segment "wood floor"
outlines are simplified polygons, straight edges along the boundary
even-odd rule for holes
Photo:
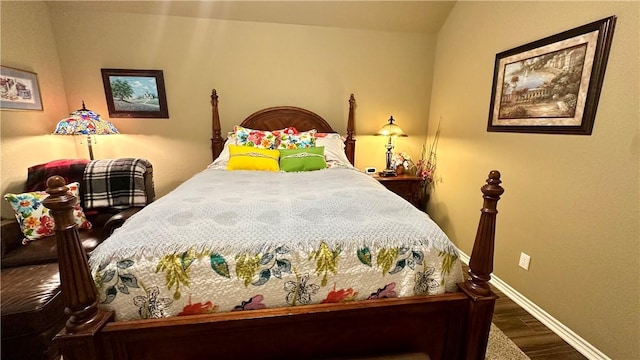
[[[587,358],[577,351],[535,318],[494,287],[493,290],[500,297],[496,303],[493,319],[494,324],[501,330],[528,356],[533,360],[583,360]]]

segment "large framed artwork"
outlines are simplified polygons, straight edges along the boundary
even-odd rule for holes
[[[489,118],[487,130],[491,132],[513,132],[591,135],[612,40],[616,17],[612,16],[512,49],[496,54]]]
[[[101,69],[108,109],[110,117],[123,118],[169,118],[168,112],[165,88],[163,74],[163,70],[138,70],[116,69]]]
[[[43,110],[42,100],[36,73],[26,71],[4,66],[0,66],[0,109],[5,110]]]

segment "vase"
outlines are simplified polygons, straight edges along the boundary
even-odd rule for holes
[[[398,175],[402,175],[404,172],[404,166],[400,165],[399,164],[396,168],[396,174]]]

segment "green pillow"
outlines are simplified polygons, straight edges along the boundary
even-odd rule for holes
[[[298,149],[279,149],[280,155],[280,170],[287,172],[312,171],[326,168],[327,167],[324,155],[324,146],[316,147]]]

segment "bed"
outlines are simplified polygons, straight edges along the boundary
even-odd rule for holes
[[[493,265],[496,205],[503,191],[499,172],[491,171],[482,190],[484,200],[467,278],[462,275],[458,251],[429,217],[352,166],[355,152],[355,98],[351,94],[346,136],[338,135],[327,121],[309,110],[291,106],[272,107],[255,112],[234,128],[236,139],[222,137],[216,90],[212,91],[212,163],[207,168],[138,213],[93,252],[88,262],[80,246],[76,228],[69,219],[74,199],[58,176],[49,179],[47,205],[55,218],[61,281],[69,321],[54,342],[66,359],[241,359],[254,358],[302,359],[359,358],[421,354],[433,359],[483,359],[496,297],[488,285]],[[233,146],[247,129],[285,139],[281,131],[294,128],[296,135],[313,133],[314,147],[323,148],[324,167],[315,171],[255,171],[253,161],[258,156],[260,166],[269,160],[269,150]],[[253,160],[228,171],[249,155]],[[282,168],[286,152],[280,151]]]

